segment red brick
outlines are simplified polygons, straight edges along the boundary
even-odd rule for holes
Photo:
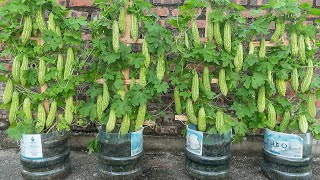
[[[159,20],[160,25],[165,28],[166,28],[166,21],[164,20]]]
[[[270,29],[275,29],[275,25],[276,26],[274,21],[270,23],[269,28]]]
[[[10,71],[12,70],[12,65],[10,64],[3,64],[9,72]]]
[[[173,17],[174,16],[177,16],[181,14],[181,13],[178,12],[178,9],[173,9],[171,13]]]
[[[306,17],[311,18],[319,18],[320,16],[309,15]]]
[[[206,27],[206,20],[197,20],[197,24],[198,28],[202,29]],[[190,20],[189,25],[191,28],[191,23],[192,23]]]
[[[288,88],[286,92],[286,96],[291,97],[297,96],[296,95],[295,91],[291,88]]]
[[[263,0],[251,0],[250,3],[250,5],[255,6],[261,6],[263,4]]]
[[[159,4],[166,5],[181,4],[182,2],[182,0],[153,0],[153,4],[158,5]]]
[[[65,0],[56,0],[57,3],[63,6],[67,6],[67,1]]]
[[[268,12],[265,10],[263,10],[261,14],[256,14],[258,15],[252,16],[250,14],[250,10],[246,10],[242,12],[242,15],[247,18],[251,18],[261,16],[266,14]]]
[[[317,100],[316,103],[316,107],[319,108],[320,108],[320,100]]]
[[[86,7],[90,6],[94,6],[93,5],[94,0],[70,0],[69,5],[69,6],[73,7],[74,6],[78,7],[81,6],[79,7],[84,6],[88,6]]]
[[[73,10],[66,16],[68,17],[72,17],[70,16],[77,18],[81,17],[82,16],[86,18],[88,17],[88,12],[85,12]]]
[[[169,15],[169,9],[165,7],[158,7],[156,8],[152,8],[152,12],[157,14],[158,16],[165,17]]]
[[[248,5],[248,0],[234,0],[233,2],[237,4],[244,5]]]
[[[313,24],[313,21],[304,21],[303,23],[305,26],[309,24]]]
[[[302,3],[307,2],[308,3],[312,5],[313,5],[313,0],[298,0]]]
[[[91,34],[82,33],[82,40],[86,41],[90,41],[92,38]]]
[[[0,7],[4,5],[6,2],[7,1],[4,1],[0,2]]]
[[[100,13],[98,12],[93,12],[91,15],[91,20],[94,20],[99,18]]]

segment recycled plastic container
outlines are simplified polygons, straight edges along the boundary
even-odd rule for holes
[[[99,140],[100,144],[99,161],[99,174],[101,178],[114,180],[121,179],[134,179],[140,176],[143,172],[143,128],[139,131],[126,134],[122,135],[118,133],[108,133],[100,127],[99,130]]]
[[[69,135],[65,130],[60,132],[55,132],[44,134],[27,134],[22,136],[21,143],[21,150],[20,161],[22,165],[22,176],[27,179],[60,179],[66,177],[71,171],[71,166],[69,157],[70,153],[70,150],[68,146],[68,139]]]
[[[261,167],[262,173],[271,179],[296,180],[304,180],[311,179],[312,175],[312,147],[313,137],[311,133],[301,134],[291,134],[281,133],[266,129],[264,134],[264,138],[263,161]]]
[[[204,132],[196,131],[195,125],[187,125],[187,138],[185,156],[186,154],[186,170],[189,176],[199,179],[226,179],[229,175],[229,166],[231,157],[230,152],[231,136],[231,132],[224,134],[209,134]]]

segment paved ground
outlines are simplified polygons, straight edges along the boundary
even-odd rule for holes
[[[145,153],[145,170],[143,176],[138,179],[149,180],[191,180],[185,175],[184,162],[184,153],[174,154],[166,152],[158,152],[156,153]],[[230,179],[239,180],[268,180],[260,172],[260,164],[261,158],[257,157],[236,156],[232,158],[231,169],[231,175]],[[97,157],[94,155],[89,155],[85,152],[73,151],[71,154],[71,158],[73,166],[72,174],[66,180],[91,180],[98,179],[97,168]],[[22,179],[20,172],[19,152],[13,148],[8,150],[0,150],[0,180],[18,180]],[[313,168],[314,175],[313,180],[320,180],[320,159],[315,159]]]

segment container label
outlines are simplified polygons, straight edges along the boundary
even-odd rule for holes
[[[26,158],[36,159],[41,158],[43,158],[42,146],[41,139],[41,135],[39,134],[30,134],[28,135],[23,135],[22,139],[21,140],[21,155]]]
[[[142,152],[143,150],[143,130],[139,130],[141,131],[133,132],[131,134],[131,156],[134,156]]]
[[[294,158],[298,159],[303,157],[303,140],[300,136],[296,135],[277,132],[267,129],[266,128],[264,135],[264,149],[268,152],[275,155],[282,157],[290,158]]]
[[[201,132],[194,130],[189,127],[190,125],[187,128],[186,145],[186,149],[190,152],[197,155],[202,155],[203,137],[203,132]]]

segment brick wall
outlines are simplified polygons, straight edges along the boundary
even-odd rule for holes
[[[174,114],[173,107],[167,105],[172,104],[172,89],[170,89],[167,94],[161,96],[162,103],[153,102],[149,104],[149,112],[157,114],[161,111],[166,111],[165,115],[161,115],[157,120],[155,128],[146,128],[147,133],[166,135],[179,135],[184,125],[181,123],[174,120]],[[93,5],[94,0],[57,0],[58,3],[72,10],[70,16],[78,17],[83,16],[89,21],[96,17],[99,13],[98,9],[95,7]],[[183,0],[149,0],[154,6],[151,10],[161,17],[161,24],[166,27],[172,29],[166,22],[167,19],[173,16],[178,16],[177,9],[183,2]],[[268,2],[268,0],[230,0],[244,6],[248,9],[242,13],[246,18],[251,18],[249,14],[249,10],[259,8],[259,6]],[[305,2],[309,3],[315,7],[320,8],[320,0],[300,0],[300,2]],[[10,69],[10,63],[11,57],[0,57],[0,61],[4,62],[8,69]],[[7,111],[0,110],[0,121],[6,119],[7,115]],[[198,20],[198,28],[205,28],[205,20]],[[89,40],[92,38],[88,32],[84,32],[82,38],[85,40]],[[314,23],[314,20],[320,17],[312,17],[311,15],[306,23]],[[317,101],[318,117],[320,116],[320,101]],[[3,84],[0,84],[0,97],[3,89]],[[274,24],[270,24],[270,29],[274,29]],[[0,44],[0,52],[3,47]]]

